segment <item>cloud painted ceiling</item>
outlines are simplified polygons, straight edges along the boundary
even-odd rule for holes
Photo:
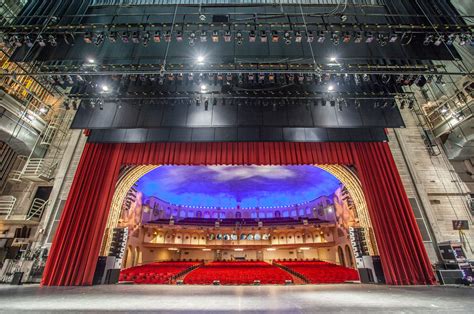
[[[313,166],[161,166],[142,177],[137,183],[138,190],[142,192],[148,197],[153,196],[173,204],[191,206],[208,206],[226,208],[235,208],[238,204],[242,208],[264,207],[292,205],[307,202],[322,196],[332,195],[340,183],[334,176],[323,170]]]

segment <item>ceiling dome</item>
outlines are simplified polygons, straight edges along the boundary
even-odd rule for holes
[[[305,203],[313,200],[321,196],[328,196],[333,194],[340,184],[339,180],[329,173],[314,166],[161,166],[148,173],[137,181],[137,190],[141,191],[146,197],[156,197],[171,204],[187,206],[206,207],[234,208],[238,207],[243,208],[286,206]]]

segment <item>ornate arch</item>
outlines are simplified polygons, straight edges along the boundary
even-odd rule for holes
[[[359,220],[359,224],[367,230],[369,235],[366,240],[368,245],[369,251],[371,255],[376,255],[378,251],[368,210],[367,204],[365,200],[360,181],[357,177],[348,167],[341,165],[330,165],[332,164],[322,165],[315,165],[315,166],[335,176],[340,182],[344,184],[355,203],[355,206]],[[142,176],[159,167],[159,165],[139,165],[129,167],[122,173],[116,185],[116,189],[112,199],[101,252],[105,255],[110,246],[111,237],[113,228],[118,224],[123,202],[129,190]]]

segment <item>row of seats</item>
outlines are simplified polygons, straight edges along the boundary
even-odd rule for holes
[[[322,261],[274,261],[278,264],[286,268],[290,271],[293,271],[302,275],[311,283],[317,284],[326,283],[343,283],[347,281],[355,281],[359,280],[358,272],[354,269],[341,266],[335,264]]]
[[[168,284],[178,275],[187,270],[200,264],[199,262],[171,261],[173,262],[157,262],[123,269],[120,274],[119,281],[133,282],[137,284]]]
[[[184,281],[185,284],[199,284],[208,285],[217,280],[224,285],[242,285],[253,284],[257,279],[262,284],[283,284],[287,280],[292,280],[291,275],[277,267],[261,261],[257,261],[253,262],[249,261],[229,261],[227,262],[211,262],[196,269],[185,276]]]

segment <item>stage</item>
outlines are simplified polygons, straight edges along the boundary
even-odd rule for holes
[[[41,313],[62,312],[69,310],[80,312],[180,312],[184,313],[237,312],[308,313],[320,312],[375,313],[403,312],[414,313],[430,312],[451,313],[469,313],[474,306],[474,289],[467,287],[413,286],[407,287],[349,284],[333,285],[273,286],[202,286],[122,285],[78,287],[40,287],[36,285],[12,286],[0,285],[0,294],[1,312],[28,312]]]

